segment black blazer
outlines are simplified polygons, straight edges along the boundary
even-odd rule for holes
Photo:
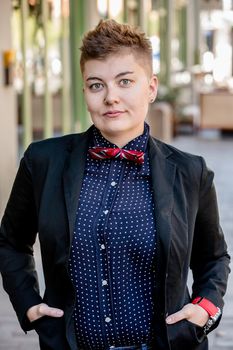
[[[40,338],[41,349],[49,349],[60,350],[77,349],[72,318],[72,313],[75,301],[74,289],[68,275],[67,266],[72,240],[76,211],[84,173],[87,149],[92,132],[90,127],[86,132],[42,141],[31,144],[22,159],[2,221],[0,233],[0,269],[2,273],[4,288],[8,293],[24,332],[34,327]],[[157,308],[155,324],[155,330],[158,322],[163,331],[157,335],[157,349],[176,350],[186,349],[193,350],[208,350],[207,339],[200,328],[185,320],[173,325],[166,326],[165,321],[166,315],[176,312],[196,296],[204,296],[222,309],[229,270],[229,258],[219,220],[215,190],[213,184],[213,173],[208,170],[203,159],[180,151],[151,137],[149,137],[149,151],[155,207],[155,213],[158,236],[158,257],[157,266],[159,281],[159,287],[155,294]],[[65,313],[64,317],[57,319],[44,317],[30,324],[25,316],[26,310],[32,306],[43,301],[49,305],[63,309]],[[39,294],[38,284],[33,255],[33,246],[38,232],[39,236],[46,289],[43,298]],[[190,296],[187,287],[188,268],[192,269],[194,279],[192,296]]]

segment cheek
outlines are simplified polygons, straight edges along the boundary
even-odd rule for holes
[[[96,103],[97,103],[96,99],[91,96],[87,95],[84,95],[85,103],[86,101],[87,108],[89,112],[95,111],[96,107],[97,109]]]
[[[128,99],[126,95],[126,101],[128,101],[128,105],[130,105],[134,110],[139,112],[147,108],[147,106],[149,102],[149,95],[147,91],[148,90],[137,89],[134,94],[132,94]]]
[[[145,118],[145,117],[147,114],[149,106],[149,95],[148,90],[144,89],[146,90],[141,90],[135,97],[133,101],[132,107],[134,111],[135,115],[139,120]]]
[[[144,82],[144,85],[142,81],[141,85],[136,86],[132,94],[131,99],[132,99],[136,102],[134,103],[139,105],[146,102],[147,104],[149,100],[149,98],[150,92],[148,87]]]

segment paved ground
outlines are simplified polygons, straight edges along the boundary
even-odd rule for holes
[[[233,255],[233,164],[233,135],[226,137],[216,137],[212,134],[200,135],[196,137],[190,137],[184,136],[176,138],[173,143],[176,147],[189,152],[203,155],[205,158],[209,167],[215,171],[215,181],[219,203],[220,214],[223,228],[227,239],[230,254]],[[37,338],[34,332],[29,332],[26,336],[20,329],[16,320],[12,308],[9,303],[7,295],[3,291],[0,285],[0,350],[39,350]],[[233,350],[233,273],[230,278],[229,286],[225,300],[226,303],[224,312],[224,316],[220,325],[217,330],[210,335],[210,350]],[[40,271],[40,263],[37,257],[38,266]],[[37,256],[38,258],[38,247],[37,250]]]

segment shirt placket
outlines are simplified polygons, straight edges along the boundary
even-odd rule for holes
[[[105,329],[105,333],[107,342],[106,346],[107,345],[112,343],[112,339],[116,339],[115,332],[115,322],[113,310],[113,304],[112,287],[111,274],[109,266],[109,251],[107,243],[107,237],[108,233],[107,230],[109,218],[111,214],[111,211],[114,206],[116,196],[118,187],[120,186],[121,180],[123,176],[125,165],[124,163],[116,161],[117,162],[111,162],[110,169],[108,176],[105,192],[103,198],[103,205],[96,228],[97,238],[99,249],[99,285],[100,303],[103,317],[101,318],[103,323],[102,329]]]

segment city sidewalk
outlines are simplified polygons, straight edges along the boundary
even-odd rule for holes
[[[199,137],[189,137],[184,136],[176,138],[173,142],[174,146],[188,152],[203,155],[208,165],[215,173],[215,181],[219,203],[221,221],[228,245],[230,254],[233,255],[233,216],[232,212],[233,200],[233,137],[218,139]],[[0,286],[0,350],[39,350],[37,337],[33,331],[29,332],[25,335],[19,327],[13,310],[10,304],[7,296],[3,291],[2,286]],[[228,290],[225,299],[225,306],[223,319],[219,327],[209,335],[210,345],[210,350],[233,350],[233,273],[230,277]],[[40,262],[38,258],[38,248],[36,248],[37,264],[39,268],[39,276],[41,273]]]

